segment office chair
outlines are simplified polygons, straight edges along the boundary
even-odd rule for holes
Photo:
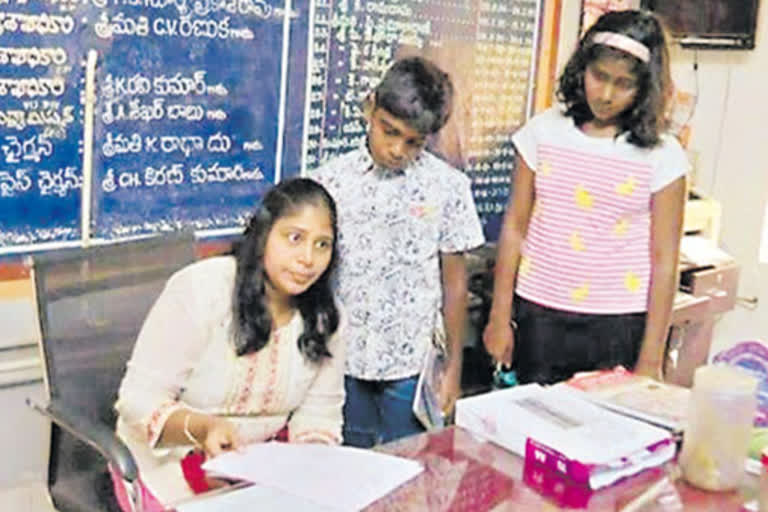
[[[176,271],[195,260],[194,234],[187,232],[86,248],[42,253],[31,258],[31,269],[34,280],[41,336],[40,344],[44,367],[44,376],[49,403],[44,406],[26,401],[31,406],[52,420],[48,474],[48,490],[54,506],[61,512],[119,511],[107,465],[127,482],[135,497],[141,496],[137,488],[140,484],[138,469],[129,450],[114,434],[116,416],[113,407],[126,365],[145,317],[169,277]]]

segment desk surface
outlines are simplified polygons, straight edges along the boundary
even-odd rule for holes
[[[592,511],[619,511],[656,482],[663,478],[670,468],[651,469],[608,488],[595,492],[590,492],[583,488],[564,486],[562,481],[535,468],[526,467],[521,458],[491,443],[480,441],[463,429],[452,427],[438,432],[414,436],[379,447],[380,451],[419,460],[425,465],[425,471],[417,477],[366,508],[366,512],[403,511],[463,511],[482,512],[519,511],[530,512],[582,509]],[[744,490],[725,493],[714,493],[697,490],[679,479],[674,484],[685,511],[708,512],[736,512],[753,493],[754,481],[750,476]],[[682,510],[667,496],[666,500],[661,499],[637,510],[644,512],[669,512]]]

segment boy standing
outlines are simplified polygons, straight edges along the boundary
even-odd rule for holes
[[[460,391],[461,363],[467,296],[467,276],[464,252],[483,243],[484,239],[472,196],[468,177],[423,149],[428,136],[437,133],[449,118],[453,89],[449,76],[427,60],[418,57],[399,60],[388,71],[363,106],[368,128],[367,140],[358,148],[322,166],[309,176],[324,184],[336,201],[338,210],[340,263],[337,278],[337,290],[348,316],[344,420],[344,438],[347,445],[367,447],[424,430],[411,411],[417,377],[437,322],[444,316],[450,358],[440,397],[443,410],[451,411]]]

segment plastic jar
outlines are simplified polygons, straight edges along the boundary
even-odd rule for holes
[[[693,485],[708,490],[716,491],[733,489],[739,486],[744,476],[744,466],[752,431],[756,404],[757,379],[736,368],[720,365],[711,365],[698,368],[694,376],[694,384],[690,399],[687,422],[680,459],[680,463],[685,479]]]

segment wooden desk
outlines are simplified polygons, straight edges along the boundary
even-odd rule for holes
[[[694,371],[708,360],[717,315],[732,310],[736,302],[739,273],[739,265],[733,261],[714,266],[698,268],[694,266],[681,268],[681,285],[688,293],[678,293],[672,313],[671,330],[668,340],[667,353],[668,357],[665,366],[665,381],[684,386],[692,386]]]
[[[449,511],[494,512],[509,511],[532,512],[579,509],[593,511],[619,511],[651,485],[663,478],[674,466],[651,469],[600,491],[591,492],[584,488],[575,488],[526,466],[521,458],[491,443],[479,441],[466,431],[457,427],[451,427],[439,432],[414,436],[379,447],[379,451],[420,460],[425,466],[425,471],[414,479],[366,508],[366,512],[410,511]],[[738,512],[746,499],[751,499],[756,485],[755,478],[747,477],[744,490],[725,493],[713,493],[698,490],[677,479],[674,487],[684,506],[683,510],[694,512]],[[666,512],[680,509],[658,503],[645,506],[642,511]]]
[[[467,431],[455,426],[436,432],[416,435],[377,447],[377,451],[418,460],[424,464],[424,471],[414,478],[365,508],[364,512],[548,512],[567,510],[579,510],[609,512],[625,512],[625,507],[650,487],[676,471],[676,465],[650,469],[604,489],[595,492],[581,486],[569,485],[560,478],[537,467],[525,464],[522,458],[492,443],[480,441]],[[698,490],[679,479],[667,487],[670,492],[632,512],[741,512],[743,502],[755,498],[757,479],[751,475],[746,477],[743,489],[731,492],[717,493]],[[250,485],[245,483],[200,495],[187,501],[204,501]],[[248,509],[257,509],[259,504],[254,502]],[[168,510],[176,512],[172,505]]]

